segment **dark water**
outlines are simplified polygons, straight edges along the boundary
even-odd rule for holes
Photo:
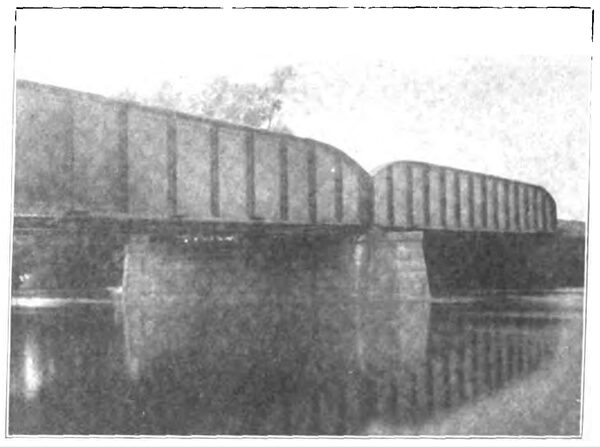
[[[13,434],[268,434],[344,435],[362,434],[371,422],[380,422],[397,426],[417,426],[476,401],[489,398],[545,368],[551,368],[563,348],[561,338],[566,326],[581,328],[581,291],[567,293],[543,293],[527,296],[502,294],[466,300],[435,302],[431,309],[425,357],[408,367],[367,373],[350,365],[317,369],[318,374],[307,374],[304,382],[291,384],[281,377],[266,377],[264,371],[249,376],[234,387],[218,386],[228,378],[217,375],[210,387],[202,386],[196,366],[202,359],[181,355],[156,365],[150,374],[137,381],[128,376],[122,328],[110,301],[62,303],[54,307],[34,307],[13,306],[11,328],[10,397],[9,432]],[[574,362],[580,361],[580,346],[571,346]],[[574,382],[580,381],[575,367]]]

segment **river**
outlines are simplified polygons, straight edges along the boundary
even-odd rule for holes
[[[366,376],[350,365],[318,370],[320,375],[290,387],[284,380],[250,376],[232,392],[218,386],[202,387],[197,366],[203,359],[191,358],[157,366],[144,380],[134,380],[128,375],[122,328],[111,299],[67,299],[13,298],[11,325],[9,426],[10,434],[243,435],[579,435],[580,410],[581,348],[583,290],[577,289],[535,292],[502,292],[437,299],[431,305],[425,358],[404,371],[383,371]]]

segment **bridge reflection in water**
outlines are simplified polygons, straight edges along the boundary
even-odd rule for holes
[[[207,370],[196,368],[201,362],[192,352],[155,363],[152,372],[138,383],[129,378],[125,361],[124,343],[112,303],[76,301],[55,307],[33,307],[13,306],[10,378],[10,433],[15,434],[168,434],[347,435],[365,434],[373,424],[395,427],[398,432],[427,435],[426,423],[476,402],[494,398],[496,394],[519,384],[533,374],[558,367],[557,354],[561,362],[570,361],[574,364],[568,381],[577,393],[571,399],[576,423],[567,434],[578,434],[581,324],[581,291],[567,293],[546,293],[534,298],[523,296],[447,300],[432,304],[425,360],[408,367],[399,364],[398,370],[366,371],[357,365],[332,365],[318,355],[311,356],[294,376],[265,377],[263,373],[249,374],[232,388],[218,385],[223,376],[211,381],[206,379]],[[564,339],[565,328],[575,328],[574,343],[566,347]],[[545,434],[551,434],[553,428],[539,428]],[[548,303],[562,303],[559,310]],[[564,303],[574,303],[574,308],[567,308]]]

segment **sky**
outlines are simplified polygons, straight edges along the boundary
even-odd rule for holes
[[[185,95],[198,93],[213,77],[223,75],[239,82],[266,82],[274,68],[292,64],[298,73],[296,83],[304,93],[284,106],[281,118],[295,135],[319,139],[345,151],[369,171],[393,160],[419,160],[531,182],[545,187],[557,200],[559,218],[586,220],[587,204],[591,69],[590,54],[591,12],[587,10],[348,10],[323,11],[153,10],[20,10],[17,15],[15,77],[111,96],[127,90],[149,97],[166,80]]]

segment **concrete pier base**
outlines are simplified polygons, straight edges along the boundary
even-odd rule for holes
[[[205,364],[225,363],[238,371],[237,362],[246,364],[249,358],[271,357],[281,363],[285,357],[317,354],[321,357],[377,365],[385,358],[395,361],[423,355],[426,342],[429,296],[421,233],[386,233],[374,231],[365,236],[337,238],[263,238],[255,240],[217,240],[191,245],[171,240],[152,240],[147,236],[131,238],[126,250],[123,302],[132,373],[137,374],[151,361],[166,354],[189,349],[204,351]]]
[[[358,378],[397,375],[400,380],[411,365],[423,361],[426,351],[430,303],[421,233],[387,233],[374,230],[363,236],[326,236],[246,237],[231,235],[195,243],[146,237],[133,237],[127,246],[122,304],[129,366],[132,377],[150,381],[163,392],[190,393],[221,408],[234,400],[241,406],[246,402],[267,407],[286,395],[303,396],[311,390],[344,384],[344,392],[351,396]],[[306,405],[324,406],[317,396]],[[344,412],[352,412],[351,404]]]
[[[397,371],[423,360],[425,356],[428,331],[429,327],[430,295],[423,246],[423,232],[391,232],[371,231],[362,242],[362,247],[367,253],[367,266],[362,278],[365,284],[360,301],[360,313],[361,323],[359,332],[360,346],[359,351],[362,364],[378,371]]]

